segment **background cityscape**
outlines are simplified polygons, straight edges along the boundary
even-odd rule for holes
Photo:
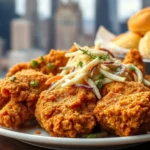
[[[95,35],[100,25],[102,25],[115,34],[123,33],[127,31],[127,21],[130,16],[144,7],[150,6],[150,0],[85,0],[0,0],[0,77],[4,76],[6,71],[12,66],[19,62],[25,62],[37,57],[45,54],[49,52],[51,48],[68,50],[72,45],[75,41],[82,45],[93,45],[94,41]]]

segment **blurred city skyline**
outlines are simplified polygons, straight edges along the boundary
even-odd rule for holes
[[[95,0],[86,0],[86,7],[85,4],[85,0],[74,0],[72,1],[78,2],[80,7],[82,11],[83,17],[83,19],[88,20],[94,20],[95,13],[94,8],[95,10]],[[38,12],[40,17],[43,18],[47,18],[51,17],[51,0],[37,0],[38,4]],[[19,15],[24,15],[26,10],[25,11],[25,6],[26,0],[16,0],[16,13],[21,14]],[[67,3],[70,0],[62,0],[62,1]]]
[[[132,14],[136,12],[142,8],[142,0],[117,0],[118,5],[117,9],[117,13],[120,21],[122,21],[128,18]],[[78,2],[80,7],[82,11],[83,17],[83,19],[88,20],[95,20],[95,6],[96,0],[86,0],[86,6],[85,4],[85,0],[74,0],[74,1]],[[51,7],[49,7],[51,4],[51,0],[37,0],[38,4],[38,12],[40,17],[42,18],[46,18],[51,17]],[[16,0],[16,12],[21,15],[24,15],[25,13],[25,4],[26,0]],[[66,2],[64,1],[68,2],[68,0],[62,0],[62,1]],[[124,2],[125,1],[127,2]]]
[[[150,6],[150,0],[96,0],[30,0],[0,0],[0,73],[2,69],[6,71],[10,67],[15,64],[21,62],[25,62],[44,54],[48,52],[52,48],[68,50],[72,46],[74,42],[76,42],[82,45],[93,45],[96,33],[101,25],[105,27],[109,30],[116,35],[127,31],[127,21],[130,16],[138,11],[144,7]]]

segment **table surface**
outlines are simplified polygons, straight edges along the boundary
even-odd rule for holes
[[[45,150],[44,148],[40,148],[36,147],[26,144],[23,143],[19,141],[12,139],[1,136],[0,137],[0,150]],[[145,142],[147,143],[140,144],[136,146],[128,148],[121,149],[124,150],[131,150],[136,149],[136,150],[138,149],[149,150],[150,144],[150,142]]]

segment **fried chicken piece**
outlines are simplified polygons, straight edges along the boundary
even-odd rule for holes
[[[0,110],[3,108],[8,101],[9,99],[6,97],[2,95],[1,91],[1,87],[3,80],[0,80]]]
[[[142,84],[137,83],[139,82],[134,82],[130,81],[132,82],[114,82],[107,84],[102,88],[101,92],[102,96],[104,96],[108,94],[109,92],[118,93],[122,95],[127,95],[135,93],[141,93],[139,92],[149,91],[149,88],[146,87]]]
[[[24,69],[33,69],[37,71],[39,71],[45,74],[49,74],[51,73],[55,75],[61,71],[59,68],[60,67],[61,67],[65,66],[68,60],[67,56],[66,58],[65,55],[66,52],[65,51],[61,51],[60,49],[60,51],[54,50],[52,49],[48,55],[42,56],[38,58],[33,60],[30,62],[24,63],[20,63],[16,65],[10,69],[7,75],[7,77],[9,77],[13,75],[19,71],[23,70]]]
[[[150,81],[150,75],[145,75],[145,77],[143,77],[149,81]]]
[[[37,119],[41,126],[47,130],[52,136],[63,137],[71,137],[71,138],[75,137],[79,135],[86,134],[90,133],[96,124],[96,121],[94,116],[93,115],[93,111],[96,105],[96,98],[94,94],[90,91],[83,88],[76,87],[74,86],[64,88],[56,89],[52,91],[46,91],[42,92],[36,106],[36,110],[35,115]]]
[[[33,116],[35,108],[34,104],[32,108],[26,105],[29,103],[21,102],[16,102],[12,100],[11,101],[10,100],[6,106],[5,104],[5,106],[0,112],[0,125],[4,126],[8,128],[16,128],[20,126],[20,125],[24,125],[26,122],[27,121],[33,120],[34,118],[34,114]]]
[[[8,103],[9,99],[8,97],[3,96],[1,92],[0,93],[0,110]]]
[[[9,102],[0,110],[0,125],[7,127],[17,128],[19,126],[23,124],[27,121],[32,120],[30,119],[35,117],[34,116],[35,106],[40,94],[44,89],[45,91],[48,87],[45,83],[48,78],[48,75],[44,75],[43,73],[34,71],[35,70],[29,69],[31,70],[22,70],[22,71],[15,74],[16,75],[11,77],[7,77],[2,81],[1,88],[1,94],[8,99]]]
[[[99,123],[103,128],[120,136],[128,136],[137,134],[142,133],[147,133],[150,129],[150,90],[142,85],[142,84],[132,82],[128,82],[122,83],[116,82],[118,83],[112,83],[108,85],[105,86],[107,86],[107,90],[103,90],[106,91],[102,94],[106,95],[100,100],[99,100],[97,105],[94,111],[94,113]]]
[[[139,51],[135,49],[133,49],[129,51],[125,57],[125,59],[123,61],[124,64],[132,64],[138,67],[143,73],[144,75],[146,71],[145,72],[145,67],[144,63],[142,59],[142,56],[141,56]]]

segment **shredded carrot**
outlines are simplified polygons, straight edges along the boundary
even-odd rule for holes
[[[57,82],[59,80],[63,78],[63,76],[61,76],[57,75],[59,76],[54,76],[47,80],[45,84],[48,85],[49,85],[53,82]]]

